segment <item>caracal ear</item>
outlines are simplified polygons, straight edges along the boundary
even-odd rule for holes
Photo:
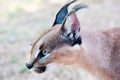
[[[80,31],[80,24],[78,19],[76,15],[76,12],[80,9],[87,8],[87,5],[81,3],[79,4],[74,6],[70,12],[68,13],[63,22],[62,28],[61,28],[64,32],[66,30],[72,32],[70,31],[77,32],[75,31]]]
[[[75,12],[73,11],[71,12],[70,12],[63,23],[63,24],[61,28],[62,31],[66,31],[70,33],[73,32],[79,32],[80,30],[80,24]]]
[[[74,41],[74,44],[71,45],[80,44],[81,44],[80,30],[80,24],[75,12],[73,11],[69,13],[67,17],[63,23],[61,28],[62,36],[67,39]]]
[[[81,44],[82,42],[80,35],[80,23],[77,17],[76,12],[77,11],[80,9],[85,8],[88,6],[84,4],[79,4],[75,6],[72,8],[72,9],[65,18],[62,25],[61,30],[63,38],[70,39],[68,40],[74,41],[74,44],[73,45],[77,44]]]
[[[55,21],[54,22],[52,26],[52,27],[58,24],[62,24],[65,17],[68,13],[68,9],[69,5],[75,2],[76,1],[78,0],[73,0],[67,3],[60,9],[56,15]]]

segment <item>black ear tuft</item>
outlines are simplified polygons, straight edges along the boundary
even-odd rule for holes
[[[62,7],[58,12],[56,15],[55,21],[54,22],[52,26],[52,27],[56,25],[57,24],[62,24],[65,17],[68,13],[68,6],[72,3],[78,0],[74,0],[70,2],[69,2]]]

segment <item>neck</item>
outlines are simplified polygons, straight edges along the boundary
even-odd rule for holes
[[[82,46],[80,50],[79,59],[78,57],[79,61],[78,59],[79,62],[78,62],[80,66],[89,72],[97,77],[102,80],[112,80],[107,76],[110,76],[109,69],[110,71],[109,63],[110,59],[109,61],[109,54],[110,56],[109,52],[110,53],[108,49],[106,48],[105,47],[105,46],[108,47],[104,44],[109,44],[104,42],[102,45],[102,41],[101,39],[105,40],[99,36],[103,36],[101,35],[100,35],[96,33],[97,34],[92,34],[91,32],[90,36],[88,31],[88,35],[86,31],[86,34],[82,35],[81,33],[83,39],[82,39],[83,41],[82,45],[80,46]],[[107,52],[104,52],[105,51]]]
[[[100,78],[97,80],[101,79],[99,80],[112,80],[108,78],[110,77],[108,77],[109,75],[104,69],[104,67],[101,67],[99,63],[100,62],[96,62],[98,61],[93,59],[95,59],[94,56],[96,55],[92,54],[94,55],[88,55],[90,54],[86,52],[86,49],[85,51],[83,47],[82,52],[83,53],[80,53],[77,59],[78,63],[77,61],[77,65],[89,72],[89,73],[93,75],[97,78]],[[103,76],[104,79],[102,79]]]

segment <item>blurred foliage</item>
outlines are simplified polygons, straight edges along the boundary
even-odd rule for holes
[[[24,63],[22,62],[21,61],[17,56],[11,56],[9,61],[12,63],[17,65],[17,67],[18,65],[20,69],[19,72],[22,73],[23,73],[27,71],[27,69]]]
[[[14,56],[13,55],[10,59],[10,62],[13,63],[18,63],[19,61],[18,57]]]
[[[21,73],[25,73],[27,70],[26,66],[21,66],[20,74]]]

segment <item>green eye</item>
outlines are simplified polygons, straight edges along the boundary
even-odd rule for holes
[[[44,51],[42,52],[44,56],[48,55],[50,53],[48,51]]]

